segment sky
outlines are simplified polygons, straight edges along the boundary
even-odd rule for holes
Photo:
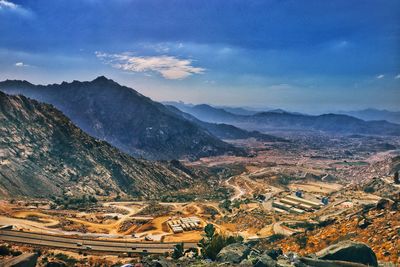
[[[0,0],[0,80],[11,79],[21,79],[40,84],[59,83],[63,81],[90,80],[102,75],[128,86],[157,101],[183,101],[189,103],[207,103],[217,105],[283,108],[288,110],[315,113],[360,109],[370,107],[400,111],[400,0],[338,0],[332,1],[310,0],[267,0],[261,1],[183,0],[179,1],[143,0],[40,0],[31,1]]]

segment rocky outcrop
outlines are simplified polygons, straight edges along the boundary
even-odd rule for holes
[[[217,257],[217,261],[222,262],[239,263],[244,259],[247,257],[250,252],[250,250],[246,245],[238,243],[234,243],[225,247],[218,253]]]
[[[346,241],[333,245],[332,245],[316,253],[316,255],[319,260],[323,260],[340,261],[358,263],[371,266],[378,266],[377,258],[375,254],[370,247],[363,243],[354,242],[350,241]]]

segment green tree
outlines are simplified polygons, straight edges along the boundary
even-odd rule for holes
[[[184,257],[184,243],[179,243],[175,245],[172,256],[173,259],[178,259],[182,257],[183,255]]]
[[[205,235],[208,239],[212,239],[213,235],[214,237],[215,232],[215,228],[213,224],[207,224],[204,229],[205,233]]]

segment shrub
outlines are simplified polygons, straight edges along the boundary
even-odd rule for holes
[[[205,233],[204,237],[201,241],[200,239],[199,245],[201,249],[203,257],[208,259],[215,260],[219,252],[225,247],[229,245],[234,243],[238,243],[243,241],[243,238],[239,236],[226,236],[216,233],[215,230],[214,225],[210,224],[209,224],[204,229]]]

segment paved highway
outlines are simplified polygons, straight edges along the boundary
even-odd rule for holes
[[[145,253],[160,254],[172,251],[176,243],[133,242],[130,242],[118,240],[102,240],[75,238],[58,236],[28,232],[15,231],[11,230],[0,230],[0,240],[11,242],[27,244],[31,245],[44,246],[72,250],[81,250],[87,252],[98,252],[115,254],[126,253]],[[185,243],[185,248],[196,247],[196,243]]]

